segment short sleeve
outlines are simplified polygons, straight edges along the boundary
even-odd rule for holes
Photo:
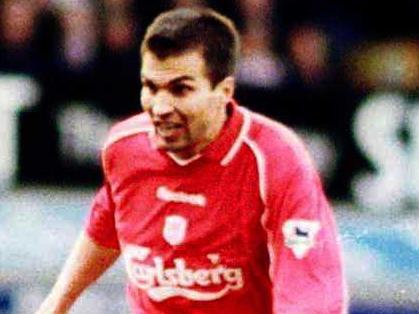
[[[296,165],[282,184],[270,183],[270,187],[275,195],[267,205],[270,213],[266,224],[270,237],[271,269],[273,278],[274,313],[289,314],[343,314],[346,300],[340,248],[333,213],[322,187],[318,174],[312,163],[294,159]]]
[[[119,242],[117,236],[115,225],[115,218],[114,214],[115,210],[111,195],[109,186],[105,183],[94,197],[88,217],[86,227],[86,232],[93,241],[102,246],[115,249],[119,249]]]

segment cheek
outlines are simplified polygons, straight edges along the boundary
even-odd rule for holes
[[[188,99],[185,99],[177,103],[177,107],[180,113],[185,116],[188,121],[189,127],[193,133],[200,133],[207,126],[209,121],[211,121],[214,114],[213,112],[214,106],[214,98],[206,94],[198,94]]]
[[[211,101],[211,99],[206,99],[205,101],[201,102],[199,106],[196,107],[193,113],[193,128],[196,133],[199,133],[206,132],[206,130],[212,122],[214,118],[215,114],[213,105],[214,105]]]

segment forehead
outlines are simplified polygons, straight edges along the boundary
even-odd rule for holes
[[[150,52],[145,52],[142,59],[141,77],[157,83],[164,83],[175,79],[182,76],[186,76],[196,80],[207,79],[205,68],[205,62],[201,52],[198,50],[193,50],[178,55],[172,56],[162,59],[160,59]]]

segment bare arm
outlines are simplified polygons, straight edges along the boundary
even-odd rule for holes
[[[84,290],[107,270],[116,260],[120,254],[119,250],[107,248],[100,246],[94,242],[83,232],[78,239],[63,269],[50,293],[36,313],[37,314],[62,314],[66,313]]]

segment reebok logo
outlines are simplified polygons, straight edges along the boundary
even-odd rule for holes
[[[207,201],[205,196],[201,194],[190,194],[183,192],[179,192],[170,190],[168,187],[164,186],[160,186],[156,191],[156,197],[161,200],[163,201],[170,202],[185,203],[197,206],[204,207],[206,206]]]

